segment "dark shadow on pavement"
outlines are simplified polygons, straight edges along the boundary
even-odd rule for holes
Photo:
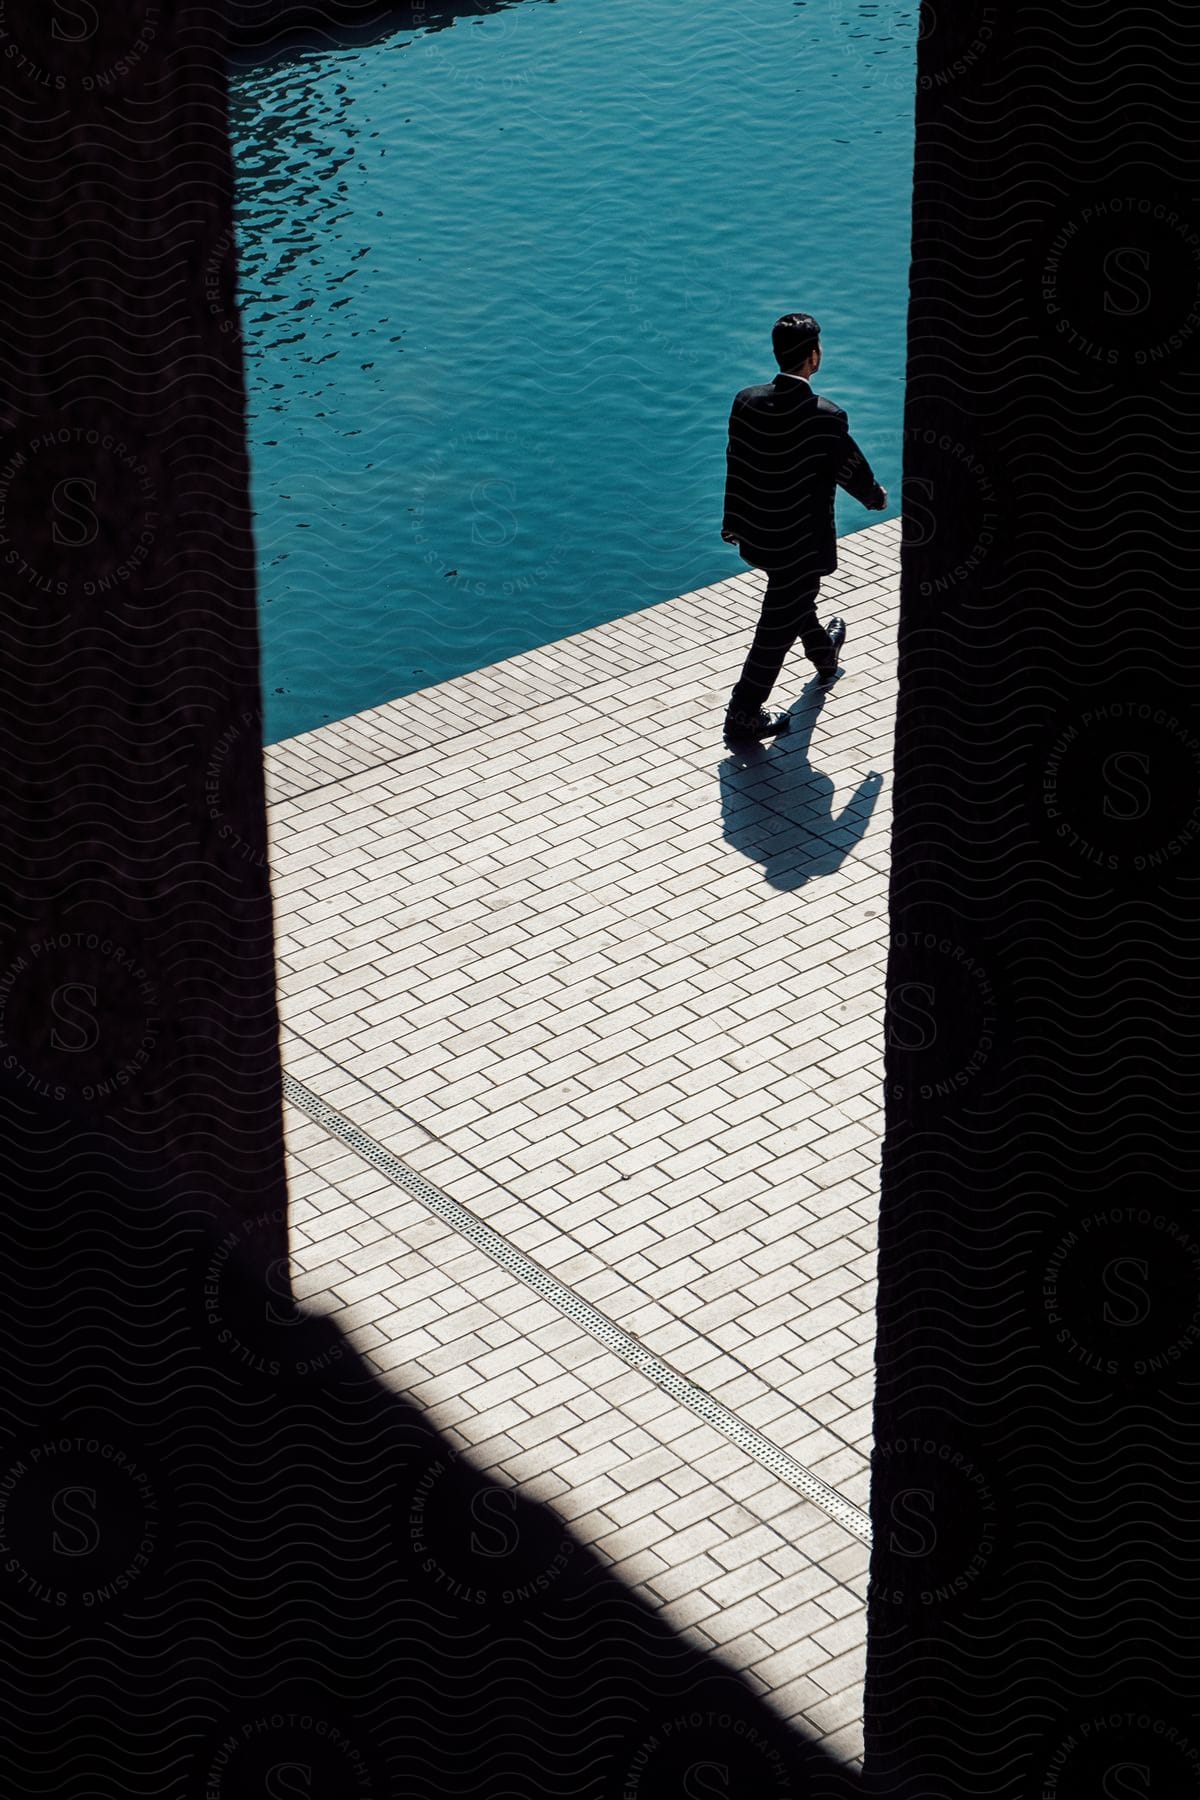
[[[808,761],[814,731],[836,691],[836,684],[825,688],[814,678],[791,710],[789,732],[775,740],[731,753],[719,766],[724,839],[745,855],[762,864],[767,883],[782,891],[796,891],[814,877],[834,872],[864,836],[882,786],[882,775],[870,770],[835,817],[833,812],[834,782]]]
[[[258,1221],[224,1230],[173,1192],[103,1158],[100,1139],[81,1128],[75,1176],[63,1169],[63,1111],[3,1094],[23,1117],[25,1151],[53,1139],[56,1192],[30,1190],[13,1209],[0,1292],[12,1368],[0,1485],[10,1741],[26,1794],[74,1789],[131,1800],[243,1800],[269,1795],[496,1800],[677,1800],[688,1793],[729,1800],[853,1800],[861,1780],[776,1716],[741,1677],[680,1637],[550,1510],[481,1473],[361,1359],[329,1319],[296,1312],[278,1265],[263,1272]]]

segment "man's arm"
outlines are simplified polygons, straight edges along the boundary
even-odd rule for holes
[[[869,510],[885,510],[887,503],[887,493],[875,478],[868,462],[850,434],[846,414],[841,412],[839,422],[844,432],[844,439],[839,446],[836,483]]]
[[[726,542],[735,543],[740,540],[740,512],[737,496],[737,483],[743,467],[740,421],[736,397],[729,418],[726,454],[726,477],[721,535]]]

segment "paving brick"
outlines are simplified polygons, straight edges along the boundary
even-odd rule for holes
[[[832,1625],[813,1631],[814,1640],[833,1656],[840,1656],[843,1652],[862,1646],[865,1642],[865,1617],[856,1608]]]
[[[772,1650],[750,1666],[770,1689],[782,1688],[801,1676],[808,1676],[821,1687],[821,1667],[830,1663],[829,1655],[809,1637],[803,1637],[781,1650]],[[823,1687],[824,1692],[832,1691]]]
[[[823,1556],[822,1566],[838,1580],[848,1583],[855,1577],[866,1573],[869,1567],[870,1551],[866,1543],[857,1541]]]
[[[865,1676],[866,1646],[864,1641],[833,1659],[824,1661],[810,1668],[812,1679],[830,1695],[838,1693],[851,1683],[861,1684]]]
[[[769,1527],[757,1523],[752,1529],[713,1545],[710,1554],[724,1569],[732,1570],[776,1547],[778,1540],[776,1533]]]
[[[822,1735],[836,1731],[850,1723],[861,1721],[863,1698],[861,1684],[853,1683],[837,1694],[816,1699],[804,1709],[806,1718]]]
[[[717,1579],[724,1571],[706,1555],[694,1556],[682,1564],[672,1562],[667,1569],[654,1577],[653,1583],[655,1590],[671,1601],[700,1590],[708,1579]]]
[[[770,1697],[772,1710],[780,1713],[783,1717],[796,1720],[799,1724],[805,1725],[810,1715],[808,1710],[813,1703],[819,1704],[825,1697],[822,1689],[808,1675],[802,1675],[784,1684],[773,1687],[764,1682]],[[804,1736],[811,1737],[811,1732],[805,1731]]]
[[[631,1524],[641,1521],[669,1501],[671,1492],[663,1483],[653,1482],[646,1486],[635,1486],[607,1505],[606,1509],[619,1525]],[[616,1479],[623,1484],[626,1478],[626,1466],[619,1470]],[[662,1533],[670,1534],[672,1528],[660,1519]]]

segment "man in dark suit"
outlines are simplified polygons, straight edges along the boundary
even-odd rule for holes
[[[771,337],[780,372],[771,383],[743,388],[734,398],[729,422],[723,539],[737,544],[743,559],[769,574],[763,604],[753,643],[724,719],[726,743],[756,741],[787,730],[787,712],[766,712],[764,704],[797,637],[824,682],[834,677],[845,636],[845,621],[835,616],[823,627],[815,614],[820,578],[837,568],[835,490],[840,485],[869,510],[884,510],[888,499],[849,432],[846,412],[811,390],[810,378],[821,367],[820,326],[810,314],[792,313],[777,320]]]

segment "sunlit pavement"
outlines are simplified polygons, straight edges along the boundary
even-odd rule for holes
[[[721,716],[751,635],[763,578],[753,571],[269,748],[267,766],[285,1071],[311,1096],[492,1231],[471,1236],[309,1110],[287,1104],[296,1293],[333,1316],[364,1355],[482,1469],[553,1507],[684,1634],[735,1665],[778,1710],[848,1763],[860,1761],[873,1325],[900,521],[892,519],[843,538],[820,608],[849,622],[842,674],[822,697],[797,645],[771,704],[795,706],[790,735],[742,754],[722,747]],[[596,1331],[596,1313],[649,1354],[642,1368]],[[663,1381],[663,1366],[714,1402],[710,1419]],[[538,1291],[503,1243],[553,1278]]]

